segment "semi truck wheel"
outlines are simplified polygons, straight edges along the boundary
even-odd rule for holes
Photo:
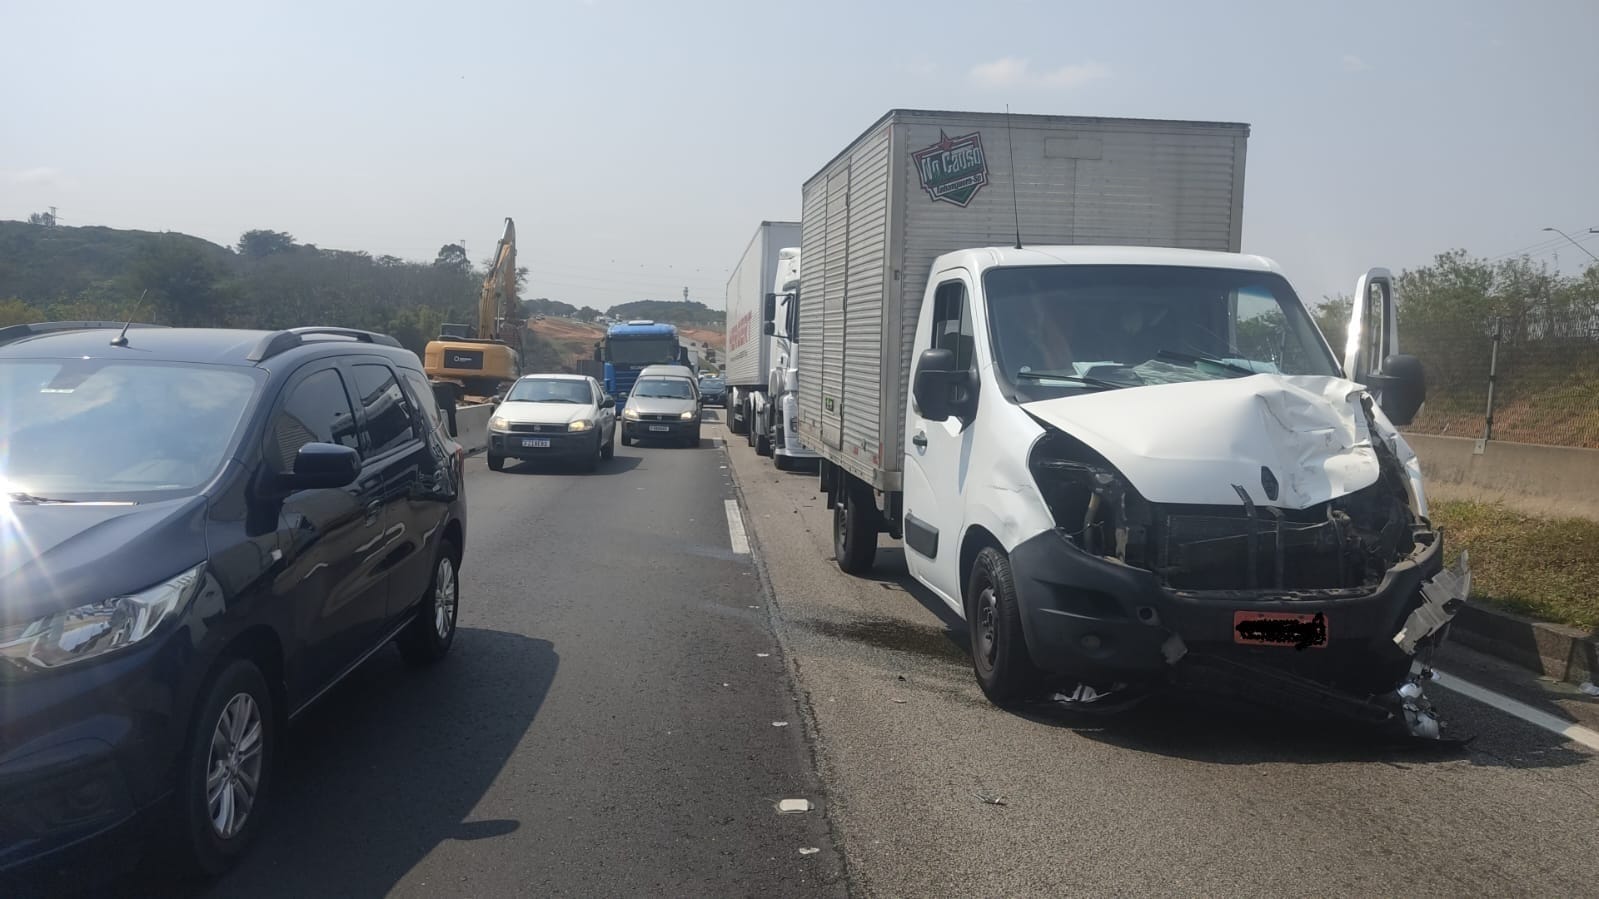
[[[835,558],[840,569],[847,574],[860,575],[869,572],[873,566],[880,524],[878,512],[873,501],[854,485],[850,484],[844,488],[834,505],[834,532]]]
[[[743,416],[743,407],[741,399],[729,393],[728,398],[724,399],[723,407],[726,412],[727,426],[730,433],[735,434],[745,434],[747,427],[747,421]]]
[[[975,674],[984,693],[994,704],[1002,706],[1028,697],[1037,687],[1041,677],[1031,661],[1023,633],[1021,616],[1010,565],[1007,556],[997,548],[984,548],[977,556],[969,576],[967,594],[967,624]]]

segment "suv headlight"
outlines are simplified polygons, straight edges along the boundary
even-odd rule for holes
[[[631,408],[626,408],[623,413],[623,417],[626,419],[635,421],[640,420],[640,415],[638,411]]]
[[[587,420],[576,420],[569,423],[568,430],[574,432],[586,431],[592,427],[592,423]]]
[[[681,413],[680,418],[681,420],[688,421],[695,419],[698,415],[697,411],[691,410]]]
[[[202,588],[205,565],[201,564],[157,585],[136,593],[94,602],[31,621],[0,628],[0,658],[21,669],[53,669],[101,656],[134,645],[154,633],[162,624],[178,615]]]
[[[489,426],[491,429],[505,431],[510,429],[510,422],[504,417],[495,416],[490,419]]]

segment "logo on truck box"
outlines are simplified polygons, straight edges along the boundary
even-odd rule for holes
[[[933,201],[944,201],[965,208],[988,181],[986,160],[979,131],[951,138],[940,129],[940,140],[935,144],[912,154],[921,185]]]
[[[736,323],[728,333],[727,344],[730,351],[740,347],[749,339],[751,323],[751,313],[746,312]]]

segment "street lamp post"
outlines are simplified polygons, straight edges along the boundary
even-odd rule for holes
[[[1563,237],[1596,262],[1599,262],[1599,257],[1576,241],[1568,234],[1560,229],[1552,227],[1543,227],[1543,231],[1556,233]],[[1588,233],[1599,233],[1599,229],[1590,228]]]

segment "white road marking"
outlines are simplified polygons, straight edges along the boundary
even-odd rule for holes
[[[1432,682],[1452,691],[1485,704],[1534,725],[1552,732],[1595,751],[1599,751],[1599,732],[1564,720],[1523,703],[1474,684],[1434,668],[1435,677]]]
[[[743,521],[736,500],[729,499],[725,501],[725,506],[732,551],[737,554],[749,554],[750,548]]]

